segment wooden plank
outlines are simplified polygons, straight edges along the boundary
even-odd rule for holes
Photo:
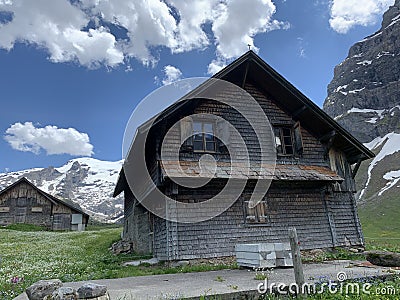
[[[291,247],[294,270],[295,280],[298,287],[302,287],[305,282],[303,268],[301,260],[301,256],[299,242],[298,240],[296,228],[292,227],[288,229],[289,238]]]

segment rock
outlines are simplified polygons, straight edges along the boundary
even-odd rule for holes
[[[131,261],[123,263],[123,266],[138,266],[142,264],[145,264],[154,265],[159,263],[159,260],[156,258],[150,258],[152,259],[142,260]]]
[[[381,251],[367,251],[366,254],[366,259],[371,263],[378,266],[391,267],[400,267],[400,253],[389,252]]]
[[[191,263],[187,260],[182,260],[178,261],[174,261],[170,263],[170,267],[176,268],[177,267],[183,267],[188,265]]]
[[[55,291],[61,287],[62,287],[62,282],[58,279],[54,279],[52,280],[41,280],[35,283],[26,289],[26,293],[28,297],[29,300],[43,300],[46,296],[50,296]]]
[[[92,283],[87,283],[83,285],[77,290],[78,295],[78,299],[89,299],[96,298],[107,295],[107,288],[105,285],[101,285]]]
[[[128,253],[132,252],[133,248],[133,243],[125,240],[120,240],[114,243],[113,243],[110,249],[114,255],[115,254]]]
[[[399,132],[400,110],[397,106],[400,98],[400,22],[395,21],[400,12],[400,0],[396,0],[394,4],[385,12],[380,30],[353,45],[350,49],[347,58],[341,63],[335,67],[334,76],[328,87],[328,95],[324,103],[324,110],[362,142],[369,142],[378,136],[382,137],[391,132]]]
[[[52,300],[74,300],[78,299],[78,295],[75,289],[74,289],[70,287],[62,287],[57,290],[53,292],[52,296]]]

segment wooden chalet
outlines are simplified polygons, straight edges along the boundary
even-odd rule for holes
[[[173,180],[173,162],[160,159],[161,145],[166,132],[180,119],[196,113],[208,113],[216,115],[234,124],[244,138],[252,161],[259,156],[254,134],[247,123],[231,108],[225,104],[202,98],[177,102],[152,119],[151,126],[146,123],[137,130],[128,158],[135,151],[135,144],[146,134],[146,163],[153,180],[150,184],[137,177],[133,183],[128,181],[125,175],[135,165],[124,163],[114,193],[114,197],[124,191],[124,225],[123,238],[132,242],[136,251],[142,253],[151,253],[161,260],[175,260],[229,256],[234,255],[235,245],[239,243],[284,242],[288,240],[288,227],[296,227],[302,249],[324,248],[349,245],[358,246],[364,243],[354,195],[356,191],[354,177],[361,162],[374,156],[367,148],[253,52],[249,51],[212,77],[222,79],[243,88],[259,103],[273,128],[276,146],[276,165],[271,186],[262,201],[253,209],[247,205],[255,184],[255,178],[248,176],[248,182],[240,197],[225,211],[209,220],[193,223],[169,221],[152,213],[136,199],[131,189],[131,184],[141,186],[145,198],[155,187],[169,197],[179,202],[201,202],[215,195],[233,174],[227,175],[222,166],[230,161],[220,140],[202,140],[181,152],[179,162],[182,168],[190,168],[197,163],[200,155],[206,153],[213,155],[217,162],[216,175],[203,187],[192,189],[177,185]],[[199,124],[216,130],[217,124]],[[235,97],[234,93],[224,91],[226,98]],[[197,89],[208,89],[207,81]],[[192,123],[192,129],[200,125]],[[180,131],[174,131],[179,137]]]
[[[22,223],[43,226],[51,230],[65,230],[84,231],[87,225],[89,216],[79,208],[55,197],[43,191],[38,188],[24,177],[23,177],[0,192],[0,226],[4,226],[12,224]]]

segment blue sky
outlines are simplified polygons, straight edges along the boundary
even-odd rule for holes
[[[0,0],[0,135],[0,172],[13,171],[35,167],[60,166],[73,157],[88,156],[104,160],[118,160],[122,158],[122,141],[125,127],[134,108],[147,95],[164,84],[182,78],[208,76],[246,51],[248,43],[268,63],[321,107],[326,95],[327,86],[333,76],[334,67],[346,57],[350,46],[379,29],[383,13],[395,0],[365,0],[362,6],[355,0],[274,0],[196,0],[189,3],[182,0],[149,1],[95,0]]]

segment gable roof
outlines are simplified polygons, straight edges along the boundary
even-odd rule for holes
[[[290,115],[296,120],[300,121],[302,126],[311,132],[322,141],[326,142],[330,140],[345,153],[350,164],[374,157],[375,155],[351,134],[320,108],[256,54],[250,50],[227,66],[211,78],[226,80],[243,87],[247,80],[250,80],[272,97],[278,106]],[[187,104],[187,101],[179,101],[179,100],[164,110],[141,125],[137,130],[129,152],[133,148],[136,139],[163,119],[169,116]],[[213,85],[213,80],[208,80],[187,94],[181,99],[189,99],[200,93]],[[127,182],[122,168],[114,193],[114,197],[121,193]]]
[[[0,190],[0,195],[1,195],[22,183],[26,183],[30,186],[40,194],[51,202],[56,205],[60,204],[68,207],[74,211],[82,214],[88,217],[90,216],[87,213],[83,212],[83,210],[77,207],[53,196],[43,191],[37,187],[32,183],[25,177],[23,177],[18,180],[1,191]]]

